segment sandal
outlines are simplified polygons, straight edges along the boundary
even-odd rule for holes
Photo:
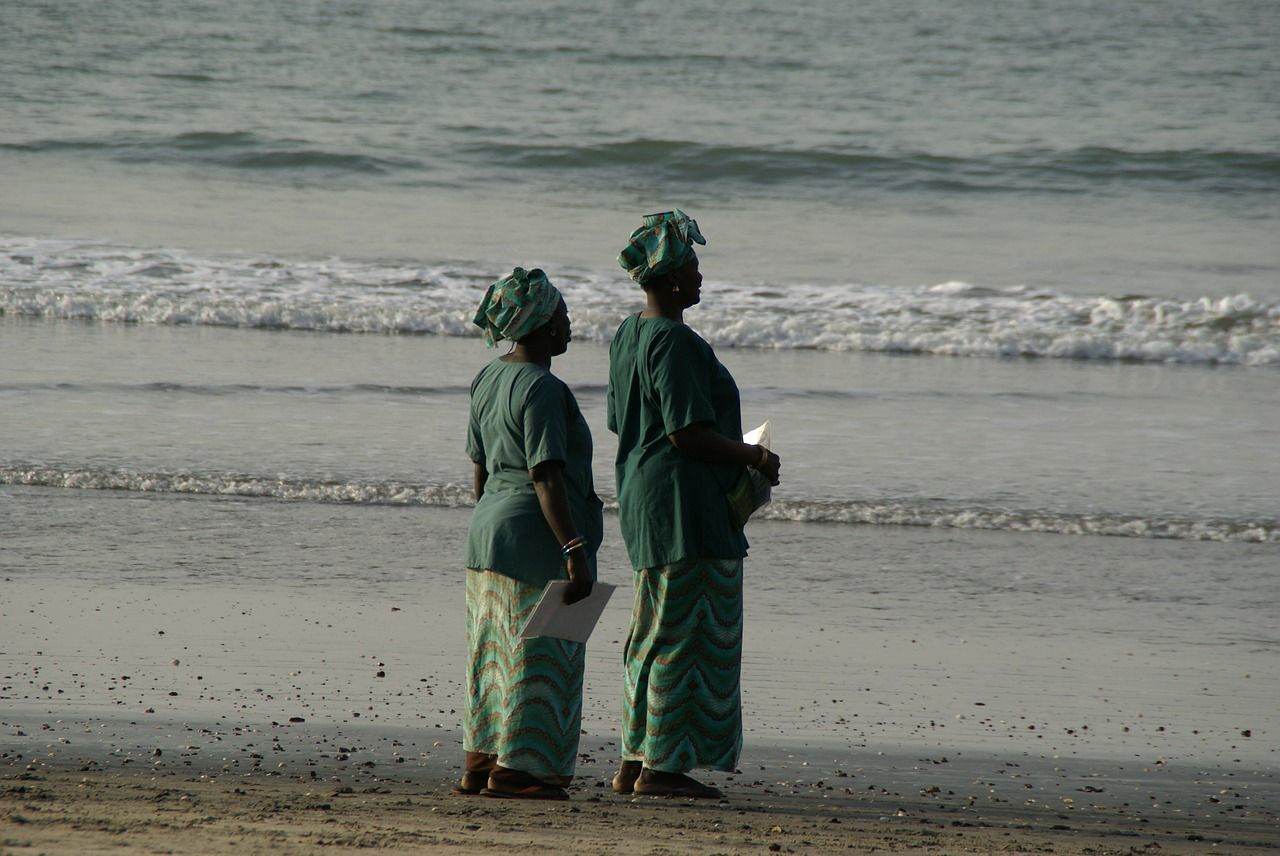
[[[488,787],[483,788],[479,793],[483,796],[492,798],[513,799],[558,800],[569,800],[569,794],[562,788],[541,783],[530,785],[514,790],[498,790]]]
[[[720,799],[723,795],[719,789],[699,782],[687,776],[681,775],[678,780],[667,783],[645,781],[643,776],[635,781],[632,792],[637,795],[648,796],[659,796],[677,798]]]

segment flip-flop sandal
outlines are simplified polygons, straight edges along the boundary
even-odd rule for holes
[[[494,798],[511,799],[560,800],[569,800],[568,794],[564,789],[544,784],[536,784],[512,791],[495,790],[487,787],[479,791],[482,796]]]
[[[671,786],[647,785],[637,782],[634,786],[632,791],[635,795],[680,798],[720,799],[723,795],[720,790],[706,785],[683,785]]]

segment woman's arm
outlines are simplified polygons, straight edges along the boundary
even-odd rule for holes
[[[544,461],[529,471],[544,517],[560,544],[565,544],[579,536],[572,518],[564,482],[563,465],[560,461]],[[567,557],[570,585],[564,599],[565,604],[571,604],[588,596],[593,588],[585,547],[572,550]]]
[[[485,464],[481,462],[473,462],[473,474],[474,498],[478,503],[483,493],[488,476]]]
[[[736,441],[723,436],[704,423],[695,423],[668,435],[670,442],[684,454],[711,464],[728,464],[753,467],[767,477],[773,485],[778,485],[780,474],[780,458],[763,447]]]
[[[682,454],[710,464],[748,466],[758,470],[774,484],[778,483],[780,462],[777,456],[761,447],[740,442],[737,438],[725,437],[711,427],[716,415],[712,393],[712,378],[714,371],[721,371],[709,347],[694,333],[681,324],[659,334],[653,340],[648,353],[640,355],[649,365],[649,374],[641,373],[641,385],[658,403],[658,410],[670,441]]]

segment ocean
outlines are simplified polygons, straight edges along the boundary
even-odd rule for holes
[[[814,602],[832,629],[889,610],[903,639],[929,627],[945,653],[952,634],[985,638],[984,686],[1024,692],[998,676],[1003,637],[1089,638],[1089,662],[1120,662],[1125,647],[1148,645],[1154,670],[1182,657],[1198,681],[1224,656],[1251,664],[1215,687],[1215,699],[1237,697],[1241,717],[1221,715],[1222,758],[1242,718],[1258,736],[1275,727],[1273,666],[1280,636],[1280,10],[1275,3],[756,2],[471,4],[98,1],[4,4],[0,41],[0,520],[9,535],[0,570],[27,595],[87,575],[95,585],[374,585],[419,533],[448,532],[420,573],[449,575],[471,490],[463,446],[469,380],[491,358],[470,319],[486,285],[516,266],[543,267],[568,298],[575,342],[554,367],[575,390],[595,437],[597,487],[612,501],[614,440],[603,424],[608,339],[643,297],[614,260],[641,215],[680,206],[703,227],[704,302],[686,316],[737,377],[748,427],[771,420],[784,481],[757,524],[747,577],[771,593],[750,609],[778,646]],[[786,663],[753,643],[759,699],[822,688],[813,673],[789,689]],[[1162,699],[1161,688],[1100,665],[1075,681]],[[343,544],[289,555],[311,525],[347,532]],[[615,542],[601,577],[627,587],[631,575]],[[919,675],[906,706],[944,705]],[[192,542],[209,515],[238,523]],[[21,659],[26,642],[0,629],[0,648]],[[1037,659],[1036,689],[1053,686],[1053,667]],[[955,674],[980,662],[969,655],[946,662]],[[1274,748],[1246,756],[1274,767]],[[785,703],[769,726],[787,732]]]

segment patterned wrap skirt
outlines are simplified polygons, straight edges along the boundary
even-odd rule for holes
[[[544,592],[545,586],[524,583],[492,571],[468,570],[466,590],[468,660],[467,703],[464,721],[464,751],[494,755],[499,766],[528,773],[549,784],[565,786],[572,778],[580,738],[585,660],[584,644],[548,637],[521,639],[518,632]]]
[[[635,572],[636,589],[631,628],[624,655],[623,760],[637,760],[655,771],[682,773],[699,767],[731,772],[737,764],[742,744],[740,684],[743,629],[743,560],[696,559]]]

